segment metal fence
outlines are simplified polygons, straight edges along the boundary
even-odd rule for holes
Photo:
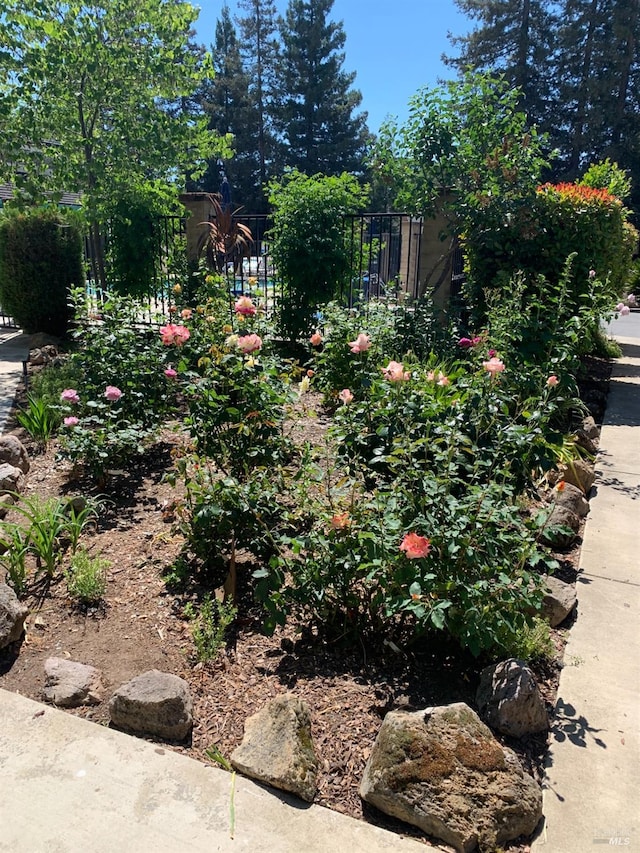
[[[382,213],[378,214],[361,214],[345,216],[344,221],[349,261],[349,274],[347,280],[341,282],[336,296],[351,305],[376,297],[395,296],[399,294],[416,297],[419,289],[419,262],[422,232],[422,220],[403,213]],[[283,285],[271,255],[269,236],[272,223],[268,215],[240,215],[236,220],[250,229],[253,239],[248,255],[243,258],[240,264],[229,264],[224,272],[229,283],[230,294],[259,296],[267,309],[276,304],[283,292]]]

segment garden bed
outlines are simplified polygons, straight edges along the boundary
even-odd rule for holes
[[[98,608],[83,610],[69,597],[63,579],[33,591],[27,601],[31,609],[22,643],[0,653],[0,687],[41,700],[45,659],[53,655],[97,666],[105,679],[104,700],[98,705],[69,712],[100,724],[109,724],[107,702],[114,689],[134,676],[153,668],[178,674],[189,682],[194,701],[194,730],[189,744],[172,744],[172,748],[205,762],[205,751],[215,745],[226,758],[242,739],[244,720],[277,694],[291,690],[307,702],[311,710],[313,734],[320,760],[318,804],[420,838],[421,832],[384,816],[361,801],[357,789],[371,748],[385,713],[395,707],[419,708],[462,700],[473,706],[479,671],[487,661],[461,652],[457,645],[433,642],[399,650],[387,645],[379,652],[316,641],[303,626],[292,622],[269,638],[260,633],[261,613],[250,603],[251,565],[239,560],[239,615],[233,640],[214,662],[197,664],[182,594],[168,590],[163,576],[181,550],[182,540],[172,527],[175,490],[162,478],[173,463],[172,450],[182,442],[180,433],[167,431],[134,472],[115,474],[109,486],[109,500],[95,530],[84,535],[85,546],[111,561],[105,600]],[[97,491],[91,483],[72,479],[70,464],[56,461],[56,441],[39,454],[22,431],[14,431],[32,452],[25,493],[46,496],[85,494]],[[541,781],[546,745],[544,734],[520,740],[502,739],[516,750],[528,771]],[[533,667],[550,711],[553,706],[560,664],[541,661]],[[563,556],[559,576],[565,580],[575,580],[578,550]],[[324,431],[322,419],[310,418],[298,426],[317,442]],[[554,641],[561,656],[564,631],[554,631]],[[526,845],[513,844],[510,850],[526,850]],[[596,381],[604,381],[605,368]]]

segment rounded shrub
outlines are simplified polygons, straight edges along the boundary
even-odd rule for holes
[[[27,333],[44,332],[59,336],[64,335],[71,317],[71,310],[68,303],[70,287],[84,285],[82,238],[80,230],[71,217],[54,208],[45,208],[19,212],[4,212],[0,219],[0,305]]]

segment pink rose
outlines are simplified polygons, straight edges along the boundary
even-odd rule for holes
[[[172,379],[177,377],[177,371],[174,369],[169,367],[164,370],[164,375],[168,378]]]
[[[439,386],[446,387],[450,385],[450,380],[446,375],[442,374],[440,374],[440,378],[438,379],[437,384]]]
[[[111,402],[116,402],[122,397],[123,393],[120,389],[115,386],[110,385],[105,387],[104,395],[107,400]]]
[[[371,346],[371,341],[368,335],[364,333],[359,333],[357,337],[354,341],[348,343],[352,353],[356,354],[367,351]]]
[[[310,343],[314,346],[320,346],[322,343],[322,337],[321,333],[316,331],[315,333],[311,335],[310,339]]]
[[[546,381],[546,385],[552,387],[557,385],[559,381],[557,377],[558,376],[551,374]]]
[[[262,339],[256,334],[250,334],[238,338],[237,346],[240,351],[247,354],[260,350],[262,346]]]
[[[405,552],[408,559],[418,559],[428,556],[431,549],[431,545],[430,540],[426,537],[421,536],[414,532],[410,532],[405,535],[400,546],[400,550]]]
[[[347,388],[339,392],[338,397],[345,406],[349,404],[354,400],[354,396],[350,390]]]
[[[256,314],[257,309],[250,297],[244,296],[239,297],[234,306],[235,313],[245,316],[252,316]]]
[[[390,361],[386,368],[381,368],[384,378],[391,382],[407,381],[410,377],[410,372],[405,372],[403,364],[395,361]]]
[[[79,403],[80,399],[78,394],[75,389],[64,389],[61,393],[60,397],[62,401],[68,403],[75,404]]]
[[[458,342],[458,345],[463,348],[469,348],[473,346],[473,341],[469,338],[465,337],[461,337]]]
[[[493,377],[505,370],[505,365],[498,357],[493,357],[486,361],[483,362],[483,368]]]
[[[619,302],[615,307],[615,311],[618,312],[622,312],[622,309],[625,307],[623,303]]]
[[[185,320],[189,320],[192,318],[193,312],[191,308],[184,308],[180,313],[182,319]]]
[[[593,280],[596,276],[596,272],[594,269],[590,269],[589,272],[589,279]]]
[[[171,323],[160,328],[160,333],[163,345],[171,345],[182,346],[190,337],[190,332],[185,326]]]
[[[74,416],[70,416],[63,419],[64,426],[70,427],[75,426],[79,423],[79,419]]]
[[[620,310],[621,317],[622,316],[628,316],[630,313],[630,308],[627,306],[623,306]]]
[[[633,294],[629,294],[627,298],[627,301],[630,306],[634,306],[636,303],[636,296]]]

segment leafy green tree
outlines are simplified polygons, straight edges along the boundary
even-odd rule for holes
[[[208,70],[198,51],[192,49],[189,31],[198,11],[183,0],[38,0],[6,0],[0,19],[0,80],[0,114],[3,120],[4,177],[12,179],[33,196],[70,190],[83,193],[83,206],[90,222],[99,279],[104,283],[105,275],[99,222],[106,200],[152,178],[177,183],[183,171],[201,164],[213,150],[225,147],[206,127],[206,121],[177,108],[182,97],[190,96]]]
[[[277,111],[277,123],[285,144],[287,166],[294,167],[309,175],[320,173],[337,175],[343,172],[357,173],[362,171],[364,155],[369,139],[366,123],[366,113],[356,112],[362,100],[360,92],[352,88],[356,74],[343,71],[345,36],[343,25],[329,20],[334,0],[289,0],[285,18],[280,20],[280,32],[282,41],[281,98]]]
[[[393,119],[384,124],[373,152],[372,164],[381,179],[396,190],[396,203],[401,208],[420,215],[442,215],[447,224],[450,259],[459,236],[463,236],[467,247],[486,256],[493,246],[502,245],[499,236],[507,223],[526,216],[535,194],[545,162],[542,152],[542,140],[528,124],[526,114],[519,108],[520,94],[505,79],[470,73],[462,81],[445,83],[440,88],[420,90],[411,100],[408,121],[400,128]],[[423,289],[435,289],[444,275],[440,268],[424,278]],[[469,269],[471,280],[480,271]]]
[[[246,13],[238,18],[240,30],[240,46],[244,69],[249,79],[249,94],[251,105],[249,127],[253,137],[253,150],[257,161],[257,182],[261,195],[256,205],[256,210],[264,207],[265,199],[263,191],[269,178],[274,174],[277,167],[279,150],[273,124],[273,106],[276,99],[278,70],[280,59],[280,53],[277,35],[277,15],[274,0],[239,0],[239,7]]]

